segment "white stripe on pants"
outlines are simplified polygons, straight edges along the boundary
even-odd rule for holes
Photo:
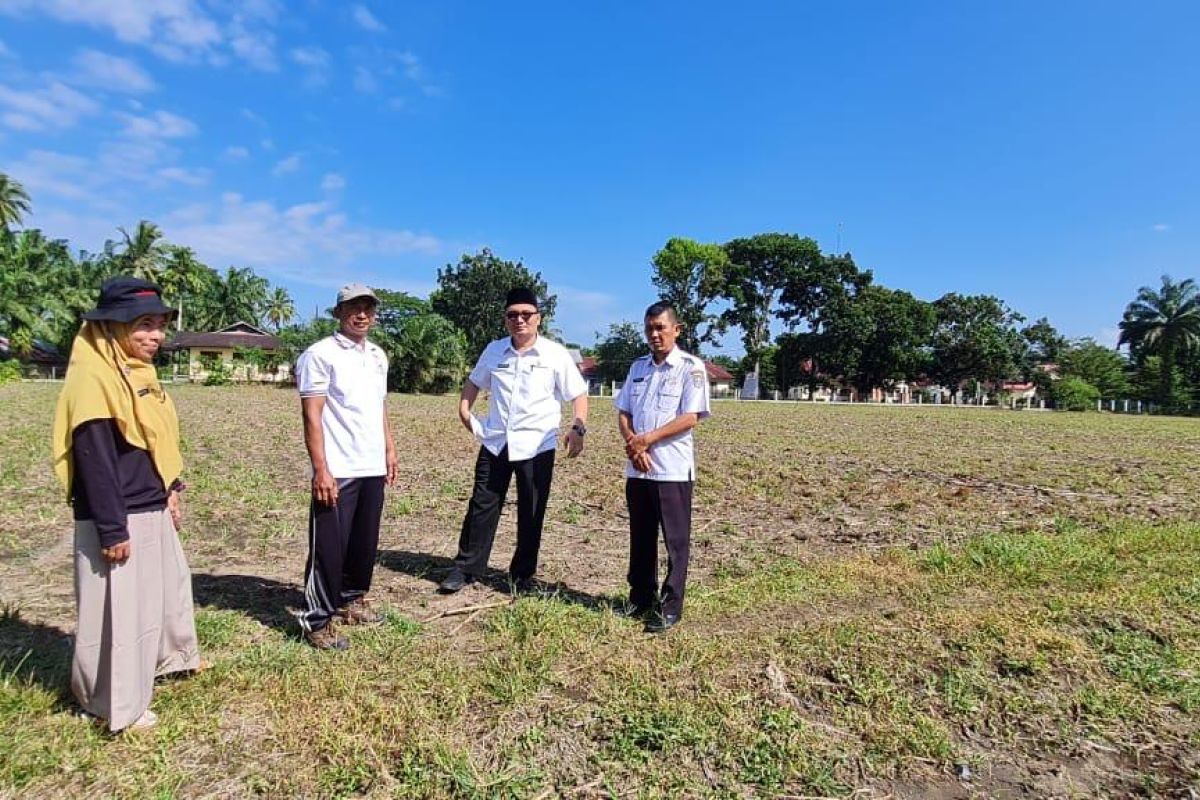
[[[149,706],[155,676],[197,668],[200,662],[195,627],[190,571],[168,510],[129,514],[127,525],[130,537],[130,558],[123,564],[110,564],[101,554],[99,538],[93,521],[75,522],[75,583],[78,621],[71,675],[72,691],[85,710],[108,721],[110,729],[117,732],[136,721]]]

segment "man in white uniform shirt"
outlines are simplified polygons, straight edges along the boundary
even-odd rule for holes
[[[313,470],[309,530],[309,552],[305,573],[305,609],[299,618],[307,641],[317,648],[343,650],[350,644],[333,626],[335,616],[347,624],[369,624],[381,621],[381,615],[366,602],[376,559],[385,485],[394,482],[397,460],[386,410],[388,360],[383,350],[366,339],[375,321],[378,301],[373,291],[362,284],[350,284],[340,289],[333,313],[339,322],[338,331],[310,346],[297,361],[296,374],[302,405],[305,441]]]
[[[515,288],[506,296],[505,325],[510,336],[493,342],[484,349],[463,387],[459,409],[460,422],[482,442],[475,465],[473,492],[463,522],[454,566],[438,588],[441,593],[455,593],[478,578],[486,568],[509,483],[515,474],[517,485],[517,544],[508,571],[514,591],[529,591],[536,571],[544,517],[552,479],[562,402],[571,401],[575,419],[565,438],[569,457],[576,457],[583,449],[588,407],[586,383],[564,346],[538,335],[540,319],[536,295],[528,288]],[[471,414],[471,408],[482,389],[490,392],[488,417],[482,422]]]
[[[652,353],[634,361],[616,402],[619,429],[626,446],[626,496],[630,522],[630,556],[628,578],[630,589],[630,615],[647,619],[646,632],[662,633],[674,626],[681,619],[689,557],[692,497],[695,468],[692,430],[699,420],[710,415],[707,374],[702,361],[674,346],[680,329],[673,306],[661,301],[650,306],[644,315],[644,331]],[[660,526],[667,551],[667,569],[660,598],[657,567],[657,545]]]

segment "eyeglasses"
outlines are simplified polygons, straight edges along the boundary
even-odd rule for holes
[[[521,312],[513,311],[505,312],[505,318],[509,321],[515,321],[519,319],[522,321],[528,322],[533,317],[540,313],[535,311],[533,312],[525,311]]]

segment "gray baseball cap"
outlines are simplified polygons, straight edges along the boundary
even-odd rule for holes
[[[378,298],[371,288],[361,283],[350,283],[342,287],[339,291],[337,297],[337,304],[339,305],[363,297],[368,297],[378,304]]]

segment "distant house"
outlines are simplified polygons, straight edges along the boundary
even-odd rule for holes
[[[40,340],[34,340],[31,353],[20,358],[23,374],[29,376],[56,378],[62,377],[65,372],[68,360],[55,346]],[[0,336],[0,358],[17,358],[11,353],[10,340],[6,337]]]
[[[181,332],[172,337],[165,349],[169,352],[187,352],[187,377],[191,380],[204,380],[218,363],[224,364],[234,380],[245,381],[284,382],[290,378],[290,365],[275,360],[281,346],[278,338],[248,323],[240,321],[220,330],[209,332]],[[266,358],[264,364],[250,363],[245,358],[248,350],[260,350]]]
[[[706,359],[704,363],[710,388],[710,395],[717,397],[728,396],[732,391],[734,376],[722,366]]]

